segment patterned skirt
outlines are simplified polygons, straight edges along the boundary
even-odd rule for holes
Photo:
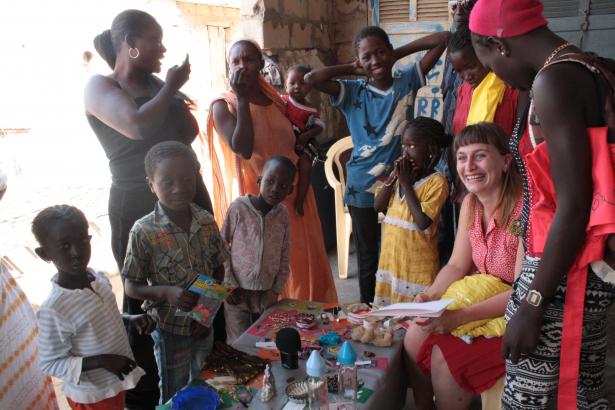
[[[545,309],[539,342],[535,351],[523,357],[515,365],[507,359],[505,384],[501,409],[520,410],[546,409],[548,405],[553,408],[556,400],[559,377],[561,341],[567,275],[563,275],[555,295]],[[607,345],[607,333],[606,329],[608,309],[615,300],[615,286],[601,280],[590,270],[588,274],[585,298],[583,325],[583,337],[580,358],[579,381],[577,391],[577,409],[607,410],[610,406],[605,396],[604,373]],[[513,291],[505,315],[507,321],[513,316],[530,287],[540,260],[537,258],[525,257],[522,272],[513,285]]]

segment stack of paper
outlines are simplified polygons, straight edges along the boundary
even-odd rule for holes
[[[414,303],[396,303],[370,312],[367,316],[388,317],[439,317],[449,304],[453,302],[453,299],[445,299],[443,300]]]

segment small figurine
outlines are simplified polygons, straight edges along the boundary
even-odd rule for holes
[[[351,339],[366,344],[371,344],[378,347],[388,347],[392,345],[394,329],[390,324],[384,326],[384,328],[379,328],[376,322],[365,320],[362,326],[353,327]]]
[[[264,373],[263,386],[261,391],[260,398],[261,402],[267,402],[271,400],[276,394],[274,377],[271,369],[271,365],[267,363]]]

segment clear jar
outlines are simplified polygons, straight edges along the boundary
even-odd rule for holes
[[[340,402],[338,409],[356,410],[357,390],[357,367],[354,365],[342,365],[339,367],[338,374]]]
[[[308,377],[307,381],[308,383],[308,408],[311,410],[329,410],[328,392],[327,385],[326,376],[322,376],[320,377]]]

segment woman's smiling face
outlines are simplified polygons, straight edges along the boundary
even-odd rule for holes
[[[474,194],[490,194],[501,188],[503,181],[503,173],[507,171],[510,165],[512,158],[510,154],[503,155],[493,146],[489,144],[476,143],[459,147],[456,154],[456,166],[459,177],[468,191]]]

